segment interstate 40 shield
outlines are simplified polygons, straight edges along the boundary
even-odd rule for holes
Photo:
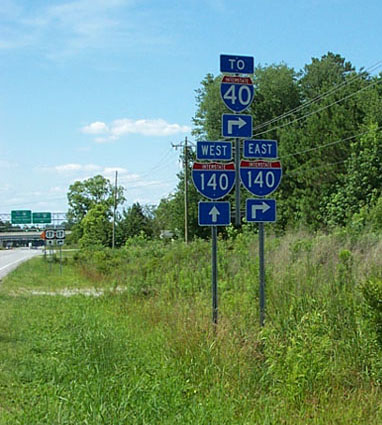
[[[196,162],[193,164],[192,175],[193,182],[199,193],[200,193],[205,197],[212,200],[220,199],[227,195],[233,188],[235,181],[235,168],[233,162],[224,164],[215,162],[203,163]]]
[[[220,88],[221,97],[226,106],[233,112],[241,112],[248,108],[252,102],[254,95],[254,90],[252,81],[249,77],[229,76],[224,76],[221,83]]]
[[[250,161],[242,160],[240,164],[240,177],[243,184],[248,191],[254,195],[261,197],[266,196],[274,192],[280,184],[282,175],[282,170],[280,161],[266,161],[260,160]]]

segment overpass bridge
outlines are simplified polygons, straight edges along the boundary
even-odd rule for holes
[[[44,245],[44,241],[41,237],[41,234],[44,229],[52,227],[57,228],[61,227],[66,220],[66,213],[60,212],[51,212],[51,223],[42,226],[39,224],[14,224],[10,227],[11,219],[11,213],[0,213],[0,247],[9,247],[28,246],[32,243],[32,246],[39,246]],[[33,228],[28,228],[28,226],[33,226]]]
[[[9,247],[28,246],[32,243],[32,246],[44,246],[44,240],[40,238],[42,231],[16,231],[11,232],[4,232],[0,233],[0,247]]]
[[[44,246],[45,242],[41,237],[42,231],[20,231],[4,232],[0,232],[0,247],[10,247],[31,246]],[[66,235],[68,235],[72,232],[66,230]]]

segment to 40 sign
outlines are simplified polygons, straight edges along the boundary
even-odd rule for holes
[[[246,189],[254,195],[262,197],[270,194],[275,191],[281,182],[282,170],[280,161],[275,161],[271,162],[259,160],[253,161],[248,161],[242,160],[240,166],[240,174],[241,180]]]
[[[192,177],[193,181],[196,188],[201,194],[207,198],[214,200],[223,198],[225,196],[232,190],[235,182],[235,170],[234,163],[221,164],[213,162],[211,163],[200,163],[196,162],[193,164]]]
[[[254,90],[252,80],[248,77],[224,76],[220,88],[221,98],[225,104],[231,111],[236,112],[241,112],[248,108],[252,102],[254,94]]]

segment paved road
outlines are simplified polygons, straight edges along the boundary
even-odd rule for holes
[[[38,249],[18,248],[19,249],[4,250],[0,250],[0,278],[1,280],[4,276],[17,267],[23,262],[28,260],[33,257],[37,255],[41,255],[42,251]]]

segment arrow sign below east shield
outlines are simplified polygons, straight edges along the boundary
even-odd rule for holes
[[[270,205],[263,201],[261,204],[257,204],[252,205],[252,211],[251,211],[253,219],[254,218],[256,218],[257,212],[258,211],[262,213],[263,214],[271,208]]]
[[[222,137],[229,137],[246,138],[252,136],[252,118],[250,115],[228,114],[222,114]]]
[[[230,210],[230,202],[208,202],[200,201],[198,205],[198,218],[200,226],[225,226],[229,225],[231,221]]]
[[[276,222],[276,201],[273,199],[246,199],[246,218],[247,222]]]

